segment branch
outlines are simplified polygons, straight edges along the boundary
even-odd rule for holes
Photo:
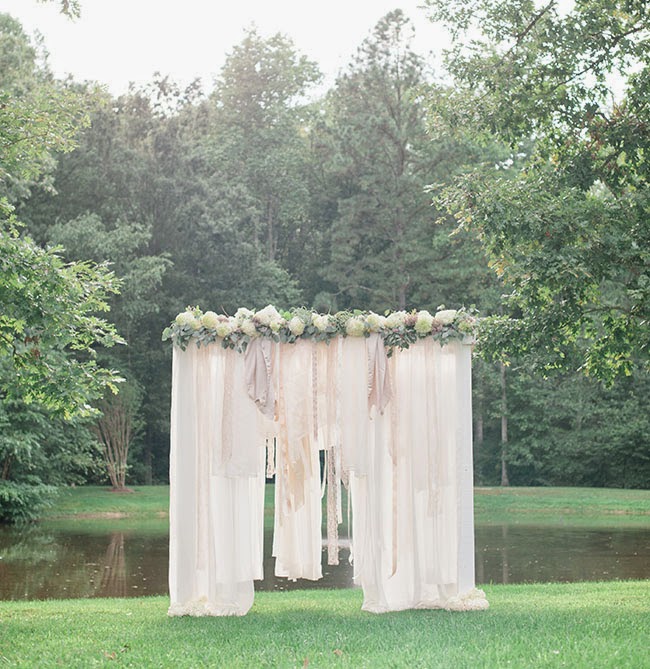
[[[530,22],[522,32],[518,33],[515,37],[516,43],[511,49],[508,53],[510,53],[514,48],[514,46],[520,45],[523,40],[532,30],[535,26],[548,11],[556,4],[556,0],[552,0],[534,16]]]

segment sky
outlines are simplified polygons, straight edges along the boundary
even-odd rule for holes
[[[78,81],[92,80],[106,84],[114,96],[126,92],[130,82],[140,85],[151,81],[156,71],[184,86],[199,77],[209,89],[231,49],[243,39],[245,30],[253,26],[265,37],[280,32],[291,38],[299,52],[316,61],[325,75],[324,85],[331,85],[339,71],[344,68],[377,21],[389,11],[400,7],[413,22],[416,30],[413,49],[423,55],[440,53],[446,42],[444,34],[428,20],[419,0],[81,0],[82,14],[80,19],[71,20],[58,12],[58,3],[42,4],[34,0],[0,0],[0,12],[8,13],[19,19],[27,33],[41,32],[50,55],[49,64],[55,75],[62,77],[70,73]]]

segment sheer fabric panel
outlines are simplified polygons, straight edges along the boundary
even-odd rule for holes
[[[263,578],[264,451],[259,444],[260,433],[264,434],[264,420],[243,390],[243,356],[234,356],[218,347],[197,348],[191,345],[185,353],[175,348],[173,362],[170,476],[170,559],[169,580],[171,604],[168,615],[245,615],[252,605],[254,595],[253,580]]]
[[[244,615],[253,603],[253,580],[262,578],[265,452],[270,443],[275,454],[275,522],[273,548],[276,575],[292,578],[321,578],[322,534],[320,449],[327,473],[327,529],[328,563],[338,563],[337,525],[341,520],[341,481],[349,486],[352,505],[352,555],[355,581],[364,589],[364,611],[381,612],[412,608],[486,609],[485,595],[474,587],[474,567],[471,414],[471,347],[454,340],[444,346],[428,338],[388,357],[378,334],[367,338],[348,337],[321,344],[302,339],[295,344],[255,344],[244,355],[215,345],[174,350],[173,373],[170,478],[170,615]]]

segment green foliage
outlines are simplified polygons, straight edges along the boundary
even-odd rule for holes
[[[315,63],[297,53],[291,41],[281,34],[264,39],[252,29],[227,57],[208,107],[211,118],[206,148],[213,167],[218,173],[221,184],[220,191],[229,198],[235,196],[230,213],[236,217],[236,227],[253,243],[256,254],[268,264],[296,276],[304,272],[304,264],[313,256],[311,223],[308,211],[310,195],[305,177],[309,164],[309,148],[308,137],[310,117],[304,98],[309,89],[322,78]],[[300,302],[300,291],[293,289],[294,302]],[[249,299],[240,303],[251,304]]]
[[[647,374],[639,372],[619,380],[612,388],[606,388],[596,380],[574,372],[558,372],[544,379],[531,367],[512,363],[507,372],[508,427],[507,466],[511,485],[519,486],[537,485],[550,486],[565,486],[569,485],[637,488],[647,488],[650,475],[650,460],[647,447],[648,413],[646,409],[650,379]],[[475,439],[475,478],[479,485],[496,485],[500,479],[500,391],[498,375],[490,364],[477,360],[474,369],[474,402],[475,422],[480,417],[483,422],[482,439]]]
[[[338,78],[325,103],[325,114],[315,127],[316,159],[325,161],[326,172],[321,177],[323,198],[330,201],[319,215],[327,214],[327,262],[321,273],[344,307],[368,307],[380,312],[387,309],[413,307],[413,293],[430,282],[435,261],[431,240],[434,235],[433,219],[424,190],[427,177],[431,178],[440,155],[437,147],[428,142],[422,92],[425,86],[424,63],[410,48],[413,29],[400,9],[381,19],[370,37],[365,40],[347,71]],[[435,308],[434,297],[428,293],[420,307]]]
[[[0,523],[17,524],[35,520],[50,503],[57,489],[38,482],[19,483],[0,479]]]
[[[648,14],[645,0],[589,0],[573,4],[566,12],[554,1],[541,4],[528,0],[426,0],[431,20],[441,22],[455,40],[446,60],[447,69],[458,84],[450,90],[451,103],[438,110],[448,127],[494,134],[515,145],[528,136],[550,138],[560,146],[567,140],[581,143],[577,129],[608,118],[612,92],[612,72],[628,77],[632,65],[645,65],[650,47],[647,40]]]
[[[41,249],[28,237],[20,237],[13,221],[5,219],[0,230],[0,302],[4,306],[0,320],[0,355],[3,363],[0,390],[5,397],[19,397],[26,402],[35,402],[69,417],[76,414],[88,415],[91,411],[90,401],[101,394],[105,385],[114,388],[119,379],[118,373],[97,365],[94,346],[111,346],[122,341],[109,323],[94,314],[108,309],[106,300],[109,293],[118,291],[114,275],[105,268],[88,262],[65,264],[56,249]]]
[[[501,389],[495,361],[507,356],[510,440],[508,456],[512,481],[648,486],[643,416],[646,376],[632,369],[647,360],[648,264],[647,140],[648,76],[641,4],[594,0],[577,4],[567,15],[529,2],[459,1],[429,4],[431,11],[461,33],[467,19],[477,26],[477,45],[459,39],[448,64],[457,81],[450,87],[429,81],[426,62],[410,49],[411,26],[399,10],[383,17],[324,99],[305,102],[311,87],[320,80],[318,70],[285,36],[262,37],[252,29],[231,52],[211,92],[194,83],[183,89],[163,76],[116,99],[87,87],[57,82],[45,66],[42,44],[29,39],[16,21],[0,15],[0,147],[1,193],[13,204],[30,235],[8,222],[1,243],[26,265],[25,285],[20,268],[8,270],[0,291],[11,307],[0,315],[3,357],[0,380],[12,397],[5,402],[1,453],[15,452],[10,476],[59,483],[102,480],[96,468],[97,445],[82,420],[67,423],[57,416],[63,407],[36,405],[52,388],[93,407],[86,381],[110,380],[98,370],[115,370],[142,389],[137,432],[130,450],[130,483],[168,480],[171,347],[161,344],[160,332],[186,304],[201,304],[230,315],[242,304],[258,309],[271,302],[282,310],[301,303],[307,336],[329,338],[360,310],[435,309],[441,304],[475,305],[483,319],[474,384],[475,423],[482,423],[483,443],[477,441],[477,479],[493,483],[500,454]],[[90,308],[110,306],[111,320],[129,345],[104,348],[92,336],[116,338],[101,318],[81,336],[89,350],[71,352],[72,342],[48,352],[48,367],[41,365],[42,341],[28,340],[29,303],[43,319],[56,313],[59,269],[76,285],[92,284],[84,317],[98,317]],[[619,372],[633,373],[611,393],[574,377],[578,369],[611,382]],[[310,321],[312,311],[334,313],[349,309],[320,333]],[[616,106],[610,103],[608,70],[624,70],[617,86]],[[387,344],[402,345],[410,330],[390,334]],[[438,203],[432,208],[425,184],[435,184]],[[85,365],[85,382],[76,387],[78,366]],[[42,386],[35,371],[38,366],[49,373]],[[542,378],[558,367],[564,371],[556,380]],[[11,286],[17,305],[1,292]],[[16,354],[31,371],[16,368]],[[577,406],[586,416],[578,427]],[[278,337],[295,337],[286,329]]]
[[[650,25],[644,3],[595,0],[578,4],[562,16],[553,2],[540,8],[527,0],[514,3],[474,1],[447,3],[430,1],[432,17],[451,25],[458,39],[448,58],[448,68],[456,78],[456,88],[443,101],[433,101],[436,131],[502,139],[513,147],[512,158],[490,170],[471,170],[439,195],[439,205],[455,216],[459,226],[476,232],[493,267],[509,289],[504,317],[487,326],[488,348],[495,355],[527,356],[544,369],[566,366],[566,359],[579,354],[581,370],[611,383],[616,376],[648,364],[649,263],[648,133],[643,131],[650,120],[647,84],[650,46],[645,36]],[[460,36],[471,25],[480,35],[468,50]],[[613,82],[624,83],[623,94],[614,92]],[[523,147],[535,138],[532,150]],[[628,75],[632,63],[637,72]]]
[[[147,252],[152,235],[151,225],[141,224],[134,222],[127,223],[118,219],[110,229],[96,214],[85,214],[65,223],[57,223],[49,229],[49,236],[53,242],[62,246],[67,257],[90,260],[100,263],[110,263],[111,271],[120,278],[120,295],[112,300],[111,311],[113,319],[127,336],[136,331],[139,324],[145,319],[159,312],[160,308],[156,298],[166,272],[172,264],[166,254],[152,255]]]
[[[37,50],[25,33],[19,21],[7,14],[0,14],[0,88],[15,95],[19,95],[29,89],[34,83],[37,57]]]
[[[106,295],[117,290],[114,276],[105,268],[88,262],[65,264],[55,249],[42,249],[28,237],[20,237],[13,221],[5,219],[0,230],[0,302],[4,308],[0,320],[0,421],[3,425],[0,441],[0,479],[6,486],[0,513],[4,521],[26,520],[52,489],[43,484],[49,480],[54,483],[71,482],[82,473],[84,477],[93,467],[93,443],[78,418],[93,414],[92,402],[108,387],[115,390],[120,378],[117,372],[100,365],[96,358],[95,346],[111,346],[122,341],[111,324],[95,315],[107,308]]]
[[[51,80],[47,72],[36,65],[36,52],[18,24],[5,15],[0,15],[0,59],[5,67],[0,78],[0,305],[0,422],[3,428],[0,444],[0,483],[2,487],[0,522],[14,522],[31,518],[53,490],[47,483],[70,482],[93,467],[93,445],[80,419],[94,414],[92,403],[108,388],[116,392],[120,374],[97,361],[97,348],[123,343],[113,326],[98,315],[108,310],[108,297],[118,292],[118,280],[105,266],[86,261],[65,263],[58,248],[44,248],[23,233],[9,201],[28,196],[34,186],[49,186],[55,153],[72,150],[77,132],[86,119],[86,98]]]
[[[50,175],[55,166],[53,153],[71,151],[76,144],[75,139],[79,128],[87,124],[86,97],[62,83],[52,79],[47,69],[39,62],[40,54],[15,19],[6,14],[0,14],[0,197],[7,197],[12,201],[28,196],[34,186],[51,187]]]

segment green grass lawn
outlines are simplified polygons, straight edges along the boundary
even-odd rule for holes
[[[635,490],[603,488],[539,487],[475,488],[475,517],[477,522],[500,524],[508,523],[535,524],[643,526],[650,525],[650,490]]]
[[[79,486],[81,487],[60,488],[53,505],[42,514],[44,519],[76,517],[78,520],[104,518],[136,517],[141,518],[167,517],[169,507],[169,486],[137,486],[133,488],[134,493],[115,493],[109,487],[95,486]]]
[[[244,618],[166,618],[167,598],[65,600],[40,602],[0,602],[0,666],[33,667],[168,667],[172,668],[345,667],[499,668],[503,667],[638,668],[649,666],[647,647],[650,618],[650,581],[630,582],[490,586],[485,588],[492,607],[484,612],[409,611],[377,615],[362,612],[360,590],[257,593],[252,611]]]
[[[485,612],[408,611],[377,616],[360,611],[362,594],[358,589],[330,591],[317,590],[276,593],[257,592],[254,607],[245,618],[167,618],[168,597],[119,599],[56,600],[41,602],[0,602],[0,666],[31,667],[233,667],[413,667],[453,669],[467,667],[564,667],[577,668],[608,667],[623,668],[650,667],[646,649],[650,627],[650,581],[626,582],[485,586],[491,608]],[[477,488],[474,497],[477,523],[497,523],[648,526],[650,522],[650,491],[568,488]],[[138,528],[167,526],[169,487],[136,487],[134,494],[116,494],[102,487],[65,488],[44,519],[46,523],[71,523],[92,526],[131,523]],[[272,518],[273,486],[267,486],[267,515]]]
[[[587,525],[650,525],[650,490],[636,490],[583,488],[494,488],[475,488],[475,521],[482,523],[558,524]],[[167,517],[169,502],[169,486],[137,486],[133,494],[117,494],[104,487],[85,486],[62,489],[54,505],[43,515],[46,520],[72,518],[79,521],[118,518],[147,519],[163,519]],[[268,520],[272,521],[273,497],[273,485],[266,485],[266,505]]]

